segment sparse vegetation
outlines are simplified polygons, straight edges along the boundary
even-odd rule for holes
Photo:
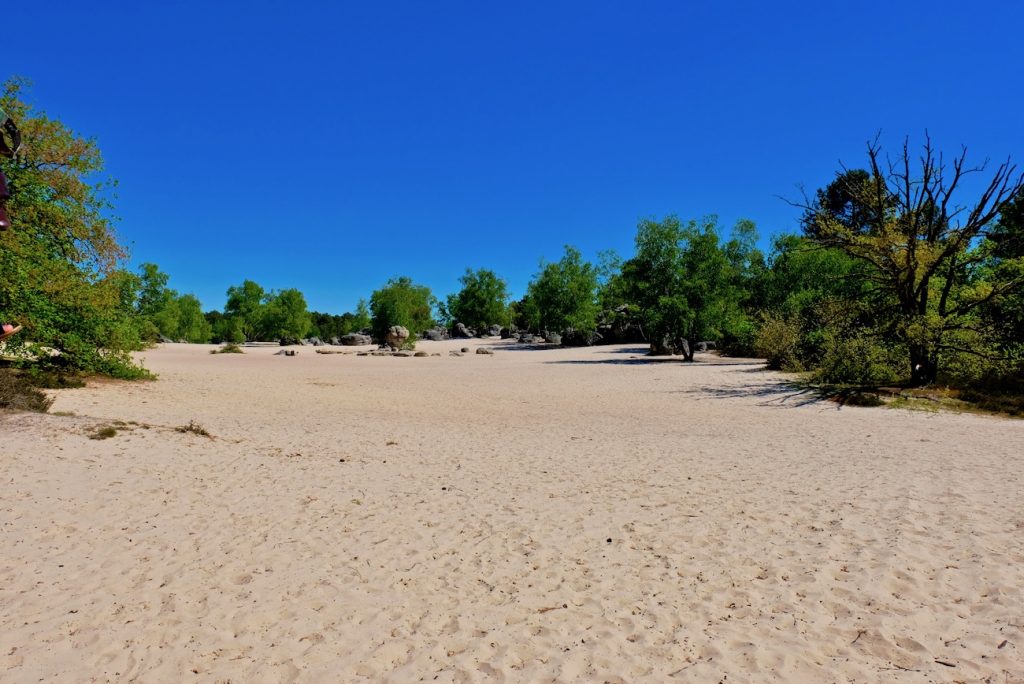
[[[111,438],[117,435],[117,429],[113,426],[110,425],[97,428],[96,430],[88,435],[89,439],[98,440],[103,440]]]
[[[36,387],[26,375],[13,370],[0,370],[0,409],[46,413],[54,400],[47,396],[45,392]]]
[[[191,420],[188,425],[180,426],[174,429],[178,432],[183,433],[189,433],[212,438],[212,435],[200,424],[193,420]]]
[[[232,342],[228,342],[218,349],[211,350],[210,354],[242,354],[245,352],[239,344]]]

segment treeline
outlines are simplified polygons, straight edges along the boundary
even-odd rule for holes
[[[381,340],[391,325],[404,325],[413,335],[438,334],[438,325],[457,334],[531,332],[569,345],[642,340],[654,354],[674,354],[691,361],[699,344],[710,340],[726,353],[763,356],[772,368],[807,371],[822,383],[873,385],[904,382],[916,385],[943,382],[1024,390],[1024,198],[1021,176],[1009,162],[989,170],[985,177],[961,155],[946,164],[927,141],[919,156],[905,148],[891,162],[870,144],[864,169],[841,170],[829,185],[797,203],[803,210],[796,232],[774,238],[767,254],[759,250],[755,224],[744,220],[725,231],[714,217],[684,221],[674,216],[639,221],[633,253],[625,258],[606,251],[594,264],[569,245],[558,261],[542,263],[522,298],[513,301],[503,278],[488,269],[466,270],[458,291],[440,300],[426,287],[402,276],[386,282],[353,312],[336,315],[309,311],[299,290],[268,291],[250,280],[228,289],[222,310],[202,312],[197,298],[171,290],[168,277],[150,263],[134,274],[122,268],[125,255],[109,225],[105,186],[94,181],[103,164],[96,145],[28,106],[20,97],[20,83],[7,82],[0,103],[20,121],[26,144],[20,157],[2,162],[13,192],[8,209],[15,227],[0,236],[0,318],[25,324],[26,332],[7,341],[9,350],[40,363],[125,377],[143,374],[129,354],[160,338],[196,342],[329,339],[359,331]],[[973,172],[973,200],[956,196]]]

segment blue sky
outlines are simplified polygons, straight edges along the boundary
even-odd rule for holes
[[[685,218],[717,213],[726,227],[743,217],[755,220],[763,237],[794,229],[797,212],[780,199],[828,182],[841,160],[854,167],[863,159],[864,142],[880,130],[889,146],[929,133],[948,152],[965,143],[976,158],[1024,157],[1020,44],[1024,7],[1021,3],[829,2],[587,2],[465,3],[48,2],[5,9],[2,71],[33,79],[32,100],[82,133],[98,138],[111,175],[118,179],[119,234],[131,247],[133,264],[153,260],[171,275],[172,287],[199,295],[206,308],[221,308],[226,288],[250,277],[268,288],[299,287],[313,309],[341,313],[392,276],[407,275],[442,295],[453,290],[466,266],[493,268],[520,294],[542,258],[556,260],[567,242],[591,256],[608,247],[629,255],[638,218],[676,213]]]

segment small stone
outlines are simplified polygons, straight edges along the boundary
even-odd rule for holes
[[[476,349],[476,354],[481,355],[492,355],[495,353],[491,349],[484,347],[480,347]]]

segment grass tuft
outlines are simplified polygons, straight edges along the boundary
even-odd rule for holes
[[[184,426],[180,426],[174,429],[182,433],[190,433],[211,438],[212,436],[202,425],[193,420],[191,420],[189,424]]]
[[[225,354],[229,353],[236,354],[243,354],[244,352],[240,345],[233,343],[226,343],[221,348],[212,350],[209,352],[212,354]]]
[[[95,440],[102,440],[111,438],[117,435],[117,428],[108,425],[98,428],[93,433],[89,434],[89,438]]]
[[[5,370],[0,373],[0,409],[46,413],[54,401],[32,383],[31,379],[15,371]]]

